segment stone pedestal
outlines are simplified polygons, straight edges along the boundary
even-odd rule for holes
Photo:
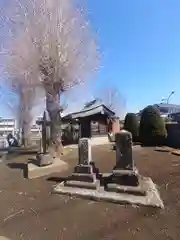
[[[40,167],[47,166],[53,164],[54,160],[50,154],[46,153],[47,154],[40,153],[39,155],[38,153],[36,157],[37,161],[37,165]]]
[[[68,180],[64,182],[65,187],[66,186],[73,187],[86,188],[93,189],[97,189],[99,186],[99,182],[97,179],[98,170],[96,173],[97,168],[96,170],[94,163],[92,163],[91,154],[91,145],[90,140],[86,138],[83,138],[79,140],[79,147],[78,145],[79,151],[79,161],[78,165],[74,168],[74,172],[73,173],[68,179]]]
[[[90,165],[77,165],[75,168],[73,173],[64,184],[66,186],[77,187],[82,188],[93,189],[97,189],[98,185],[99,187],[99,182],[96,177],[96,175],[93,171],[93,166],[89,164]]]
[[[40,166],[36,164],[37,160],[35,159],[27,164],[24,170],[24,177],[30,179],[36,178],[48,175],[54,173],[59,173],[68,169],[68,165],[67,163],[63,161],[58,158],[54,158],[56,159],[53,159],[53,164],[46,165]]]
[[[135,170],[113,170],[111,178],[111,181],[117,184],[128,186],[138,186],[139,184],[139,175],[137,171]]]

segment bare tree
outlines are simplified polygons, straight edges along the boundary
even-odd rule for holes
[[[28,140],[29,136],[29,131],[31,119],[31,110],[28,106],[30,107],[31,103],[30,101],[25,101],[26,99],[31,99],[29,92],[28,90],[26,94],[26,96],[20,87],[16,89],[10,87],[10,85],[8,90],[3,87],[5,86],[1,86],[0,96],[1,104],[2,105],[10,110],[10,114],[14,116],[16,120],[16,122],[19,127],[20,128],[24,130],[23,141],[23,145],[27,145]],[[16,98],[20,98],[20,101],[16,101],[19,100]],[[8,84],[10,84],[10,81],[8,81]],[[13,91],[9,91],[10,88]],[[30,110],[26,111],[27,107],[28,109]]]
[[[30,142],[31,128],[33,117],[33,107],[39,103],[39,98],[38,100],[36,96],[32,87],[32,89],[26,85],[24,86],[21,81],[15,81],[16,85],[12,84],[15,82],[9,80],[8,83],[8,90],[4,95],[3,91],[4,89],[2,86],[1,97],[1,102],[5,104],[3,105],[8,108],[13,116],[15,117],[16,121],[16,125],[19,130],[19,132],[22,132],[22,145],[27,146]]]
[[[118,89],[115,87],[106,87],[108,88],[101,89],[99,96],[100,96],[99,99],[101,99],[104,104],[109,108],[116,113],[116,115],[120,117],[123,113],[125,106],[125,101],[123,97],[120,93]]]
[[[13,0],[9,12],[4,19],[11,40],[7,48],[4,52],[7,57],[6,62],[6,69],[10,77],[16,85],[23,85],[23,89],[31,89],[30,93],[34,93],[33,89],[38,87],[43,88],[46,98],[46,107],[49,113],[51,120],[51,142],[59,147],[61,142],[60,119],[60,113],[62,109],[59,103],[61,93],[88,79],[90,73],[97,69],[99,57],[97,47],[89,25],[82,12],[77,8],[72,0],[18,0]],[[29,111],[28,106],[25,110]],[[25,102],[27,101],[23,98]]]

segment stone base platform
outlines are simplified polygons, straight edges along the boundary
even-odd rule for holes
[[[52,157],[49,153],[43,154],[44,153],[39,153],[36,155],[37,163],[39,167],[46,166],[53,164],[54,160]]]
[[[144,190],[147,194],[142,196],[134,195],[133,193],[127,192],[120,193],[114,192],[110,192],[105,190],[104,187],[100,187],[96,190],[92,189],[88,189],[66,186],[65,187],[64,182],[61,183],[56,185],[53,190],[53,193],[58,194],[63,194],[67,195],[80,197],[97,201],[103,201],[121,204],[130,204],[135,205],[150,206],[160,208],[164,208],[164,206],[157,189],[151,178],[149,178],[141,177],[141,181],[143,182]]]
[[[97,178],[99,171],[95,166],[95,165],[92,161],[90,164],[84,165],[82,164],[75,166],[74,171],[71,176],[70,175],[64,183],[63,183],[65,187],[72,187],[90,189],[98,189],[100,185],[100,181]]]
[[[51,165],[43,166],[39,166],[34,163],[28,163],[26,166],[25,172],[24,173],[24,177],[27,178],[31,179],[40,177],[51,174],[52,173],[58,173],[64,170],[68,169],[68,164],[61,160],[57,158],[55,158],[53,163]]]

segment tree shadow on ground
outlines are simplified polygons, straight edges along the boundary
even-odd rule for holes
[[[33,150],[19,149],[16,150],[16,149],[11,150],[11,148],[8,152],[8,154],[12,154],[23,155],[33,155],[38,153],[38,150]]]
[[[154,151],[159,152],[170,152],[170,150],[166,149],[154,149]]]
[[[27,178],[28,174],[28,170],[27,165],[26,163],[21,163],[11,162],[13,163],[8,163],[7,166],[12,169],[17,169],[22,170],[23,174],[23,177],[26,178]]]
[[[14,163],[8,163],[7,166],[12,169],[22,169],[23,170],[24,169],[26,164],[22,163],[18,163],[12,162]]]
[[[39,161],[35,158],[29,158],[28,161],[28,163],[31,163],[35,165],[39,166]]]

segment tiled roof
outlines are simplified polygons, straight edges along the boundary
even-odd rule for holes
[[[69,114],[63,117],[63,119],[73,118],[73,119],[77,118],[90,116],[96,114],[101,113],[101,112],[111,116],[113,116],[116,114],[101,102],[96,100],[93,101],[87,104],[88,105],[84,107],[81,111],[72,113],[73,114]]]

